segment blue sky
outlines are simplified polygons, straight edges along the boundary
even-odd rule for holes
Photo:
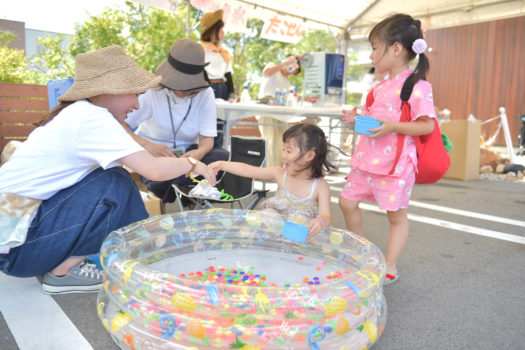
[[[70,34],[74,33],[74,27],[75,23],[84,21],[88,17],[87,12],[93,15],[100,13],[107,7],[112,6],[122,6],[126,0],[20,0],[2,0],[0,3],[0,18],[10,20],[25,22],[27,28]]]

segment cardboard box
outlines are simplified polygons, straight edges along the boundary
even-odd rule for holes
[[[132,178],[137,185],[138,189],[143,192],[148,192],[148,190],[144,183],[141,180],[141,176],[133,170],[125,166],[123,166],[130,174]]]
[[[145,207],[151,217],[156,215],[160,215],[162,212],[162,204],[159,198],[152,193],[141,192],[141,195],[145,205]]]
[[[451,163],[450,167],[444,176],[446,178],[462,180],[472,180],[479,179],[480,155],[480,133],[481,125],[479,121],[455,120],[441,122],[440,126],[441,132],[446,134],[453,144],[453,148],[449,153]]]

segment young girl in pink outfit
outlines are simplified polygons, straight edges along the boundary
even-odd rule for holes
[[[408,239],[409,227],[407,215],[408,204],[414,183],[417,166],[417,155],[415,143],[412,137],[405,137],[404,146],[400,157],[393,171],[397,147],[398,133],[413,136],[430,134],[433,130],[435,117],[431,84],[424,80],[429,66],[428,60],[424,53],[426,46],[421,29],[421,22],[406,14],[396,14],[378,23],[370,32],[369,39],[372,47],[371,60],[378,74],[388,73],[389,78],[377,84],[373,90],[374,102],[370,107],[364,106],[361,114],[375,117],[383,125],[369,130],[375,134],[367,136],[361,135],[350,162],[352,168],[339,198],[339,203],[344,215],[347,228],[355,233],[362,234],[362,216],[358,204],[363,200],[377,202],[380,209],[386,210],[390,226],[389,238],[385,256],[387,269],[385,286],[399,280],[397,261]],[[401,90],[406,79],[413,83],[413,91],[408,101],[411,107],[410,122],[400,122],[401,112]],[[354,124],[357,113],[355,109],[343,111],[343,121],[348,124]],[[416,57],[420,58],[414,70],[409,68],[409,62]]]

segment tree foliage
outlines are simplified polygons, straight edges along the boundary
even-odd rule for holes
[[[0,81],[8,82],[21,83],[25,82],[31,79],[31,73],[27,68],[27,63],[24,54],[24,50],[14,49],[7,48],[9,47],[7,46],[17,38],[14,34],[8,31],[0,31]]]

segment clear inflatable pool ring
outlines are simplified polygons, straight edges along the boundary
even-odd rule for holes
[[[107,275],[97,301],[98,315],[107,331],[122,349],[242,349],[246,350],[267,349],[329,349],[342,350],[370,348],[382,334],[386,321],[387,309],[382,287],[386,269],[383,255],[379,249],[367,240],[348,231],[330,228],[304,243],[293,242],[283,237],[284,220],[277,214],[264,210],[253,211],[241,210],[211,209],[158,216],[132,224],[111,233],[101,246],[101,262]]]

